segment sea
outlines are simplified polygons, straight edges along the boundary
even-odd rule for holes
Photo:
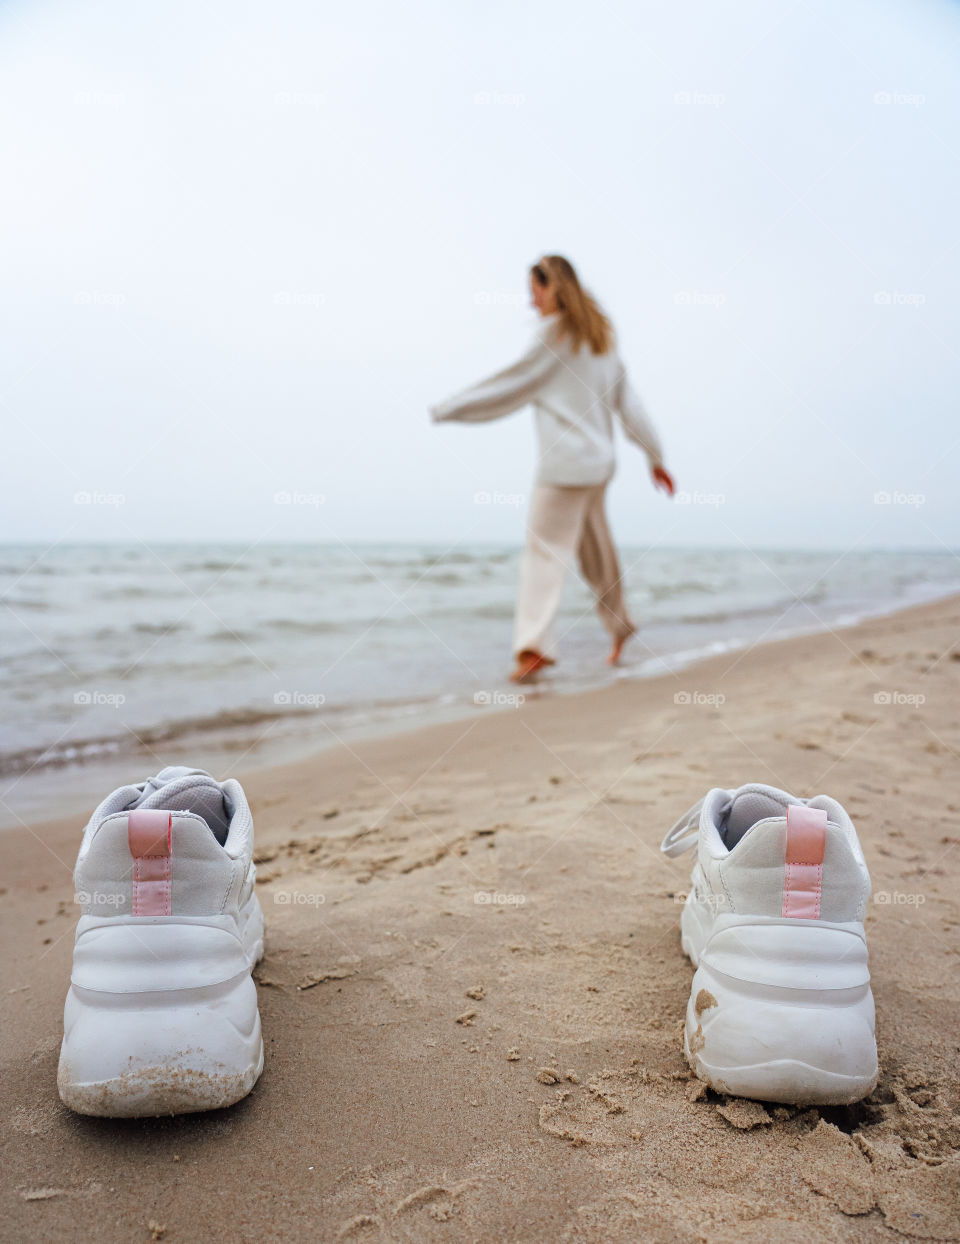
[[[113,786],[148,776],[167,763],[187,763],[225,775],[310,755],[326,745],[440,720],[515,708],[518,696],[551,696],[684,669],[699,658],[801,633],[848,627],[863,619],[960,591],[960,560],[951,551],[817,551],[624,547],[621,551],[628,598],[639,632],[616,671],[604,664],[607,644],[585,585],[571,578],[557,623],[559,662],[536,687],[517,689],[508,682],[519,549],[483,544],[446,550],[442,544],[177,544],[0,545],[0,679],[4,709],[0,726],[0,826],[21,825],[98,802]]]

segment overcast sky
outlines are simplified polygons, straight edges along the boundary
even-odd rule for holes
[[[943,0],[769,0],[437,2],[101,3],[93,6],[37,1],[0,5],[0,163],[3,169],[0,400],[5,431],[0,508],[4,539],[406,539],[519,541],[534,465],[531,414],[477,427],[430,426],[425,407],[522,352],[531,330],[525,270],[543,251],[567,253],[616,322],[625,361],[659,431],[686,505],[653,494],[641,454],[623,445],[610,508],[623,543],[959,546],[960,242],[960,8]]]

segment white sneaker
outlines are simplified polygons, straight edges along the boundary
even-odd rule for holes
[[[171,766],[146,782],[116,790],[96,810],[86,828],[75,871],[75,889],[83,912],[77,928],[71,984],[66,1000],[57,1087],[64,1104],[82,1114],[112,1117],[132,1117],[193,1112],[232,1105],[250,1091],[263,1069],[263,1044],[252,968],[263,954],[263,917],[254,891],[253,822],[242,787],[231,779],[221,785],[203,771]]]
[[[793,1104],[842,1104],[856,1102],[873,1091],[878,1075],[874,1009],[863,920],[870,893],[869,875],[854,826],[840,803],[822,794],[806,801],[766,785],[750,784],[735,790],[713,789],[666,834],[661,849],[671,857],[697,845],[697,857],[681,919],[681,945],[696,967],[685,1021],[684,1052],[696,1075],[719,1092]]]

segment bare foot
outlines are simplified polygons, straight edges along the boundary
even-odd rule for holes
[[[625,635],[614,640],[613,645],[607,659],[607,664],[611,666],[615,666],[619,665],[622,652],[625,644],[630,635]]]
[[[554,664],[553,660],[531,650],[527,650],[517,654],[517,663],[510,677],[511,682],[520,683],[532,680],[542,668]]]

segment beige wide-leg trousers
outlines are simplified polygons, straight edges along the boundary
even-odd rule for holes
[[[605,484],[580,487],[537,484],[531,501],[526,544],[520,561],[520,580],[514,632],[514,652],[534,651],[551,658],[554,654],[553,621],[560,605],[566,573],[578,563],[581,574],[596,595],[599,617],[614,640],[632,634],[635,629],[627,613],[623,597],[619,560],[605,515]]]

